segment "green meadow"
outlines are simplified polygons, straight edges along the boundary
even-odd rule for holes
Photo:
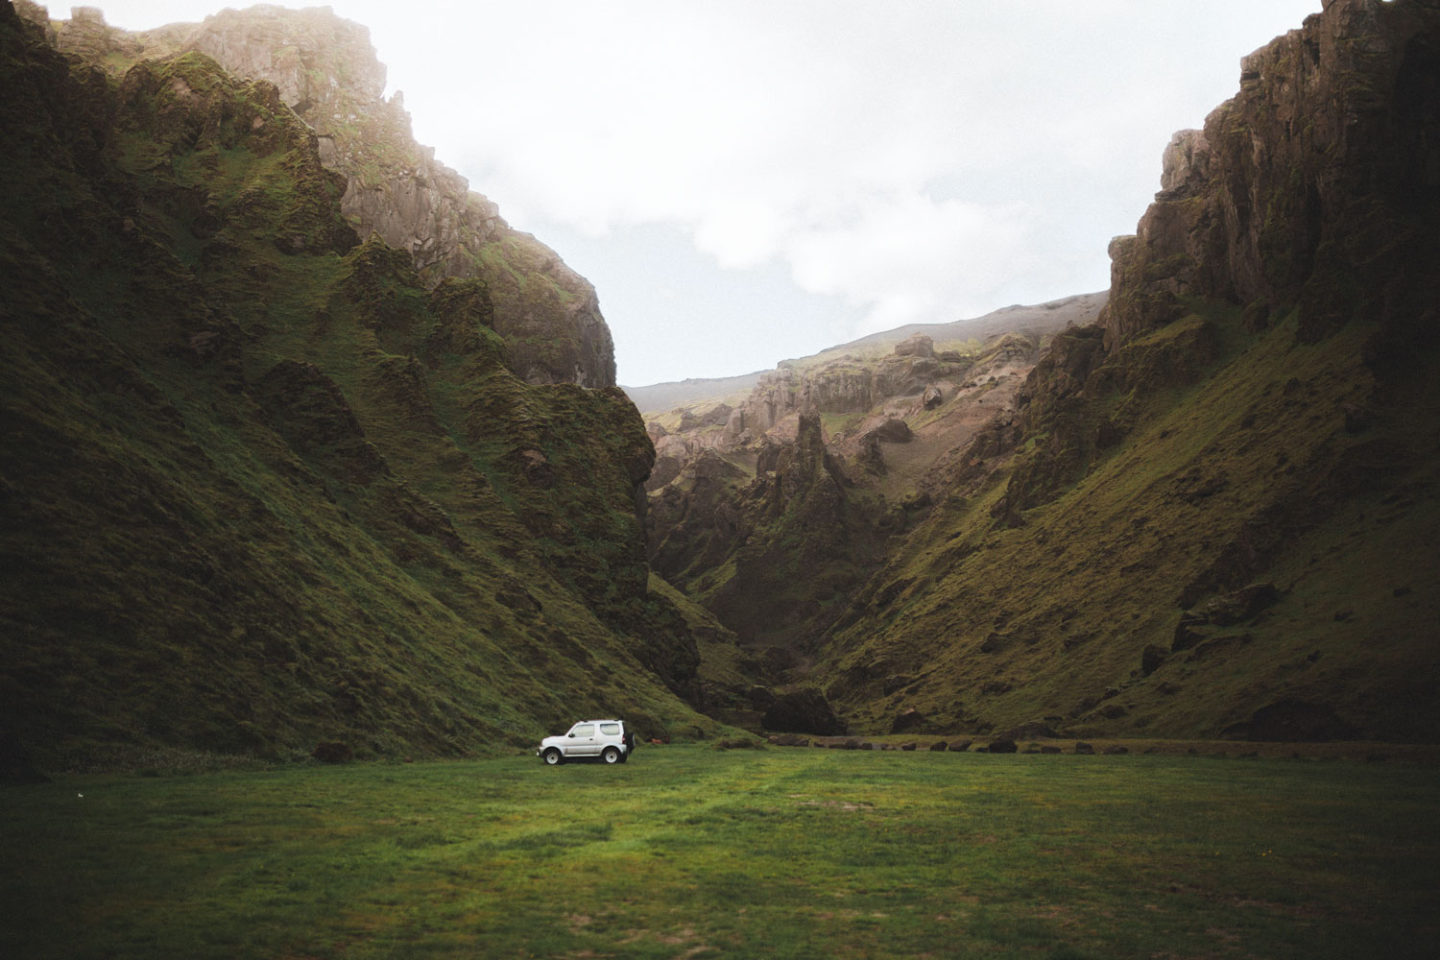
[[[532,756],[408,764],[299,765],[213,772],[76,775],[0,790],[1,955],[9,957],[332,957],[809,958],[949,957],[1104,958],[1434,957],[1440,938],[1440,775],[1431,764],[1149,755],[1101,756],[853,751],[810,749],[725,750],[689,745],[642,748],[629,764],[544,766]]]

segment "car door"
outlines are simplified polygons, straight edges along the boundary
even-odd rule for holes
[[[566,755],[580,757],[598,755],[599,747],[596,727],[595,723],[577,723],[572,727],[567,736]]]

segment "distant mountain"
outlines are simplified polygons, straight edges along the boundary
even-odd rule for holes
[[[1071,326],[1084,326],[1096,322],[1108,298],[1108,290],[1071,296],[1035,305],[1013,305],[998,309],[979,317],[942,323],[910,324],[884,332],[874,334],[822,351],[821,356],[872,346],[886,348],[917,335],[929,336],[935,343],[972,340],[983,341],[1009,333],[1018,333],[1040,336],[1052,334]]]
[[[693,378],[638,387],[621,386],[625,392],[642,412],[661,413],[691,405],[742,397],[754,388],[767,371],[759,371],[754,373],[722,378]]]
[[[1011,332],[1044,336],[1071,326],[1082,326],[1095,321],[1106,300],[1107,291],[1073,296],[1033,306],[1016,305],[999,309],[980,317],[943,323],[913,324],[874,334],[824,350],[810,357],[782,362],[781,366],[803,365],[838,353],[887,351],[896,344],[916,335],[928,336],[937,344],[971,341],[980,342]],[[712,379],[697,378],[637,387],[622,387],[643,413],[662,414],[683,407],[723,401],[734,403],[755,388],[768,370],[738,376]]]

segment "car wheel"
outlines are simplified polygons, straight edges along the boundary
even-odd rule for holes
[[[607,764],[614,764],[619,762],[622,758],[618,749],[614,747],[606,747],[602,754],[603,761]]]
[[[563,760],[563,756],[557,748],[550,748],[543,752],[543,760],[548,765],[559,765]]]

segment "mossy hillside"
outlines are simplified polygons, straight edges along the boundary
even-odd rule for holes
[[[697,479],[694,484],[706,483],[707,496],[680,498],[692,515],[677,521],[667,517],[668,536],[653,553],[657,569],[709,609],[747,645],[777,646],[793,654],[807,649],[844,608],[849,597],[879,561],[886,534],[880,522],[885,506],[862,491],[847,490],[837,465],[825,450],[819,417],[801,417],[799,441],[780,450],[777,458],[754,480],[737,468],[726,477]]]
[[[183,24],[130,34],[87,14],[47,24],[65,50],[117,80],[139,63],[176,57],[213,56],[235,75],[264,84],[318,137],[326,168],[339,178],[346,221],[361,236],[375,232],[410,255],[424,285],[431,288],[447,278],[478,279],[490,285],[495,311],[494,327],[506,340],[511,367],[530,383],[581,382],[590,387],[614,384],[613,346],[592,287],[535,238],[511,229],[488,199],[469,191],[465,179],[436,161],[432,150],[414,142],[409,117],[398,94],[383,100],[385,67],[376,59],[367,28],[337,17],[327,8],[293,10],[261,5],[242,10],[222,10],[198,25]]]
[[[1244,331],[1238,311],[1197,304],[1206,311],[1124,347],[1092,372],[1085,396],[1067,415],[1082,425],[1127,411],[1128,433],[1106,450],[1092,450],[1083,479],[1053,485],[1041,505],[1014,512],[1015,486],[1053,438],[1038,437],[1011,476],[999,475],[976,497],[946,503],[926,520],[858,599],[835,634],[829,691],[864,729],[881,730],[912,706],[942,729],[1001,729],[1043,718],[1077,731],[1198,735],[1241,729],[1258,710],[1287,699],[1322,705],[1358,733],[1401,739],[1424,738],[1433,727],[1435,571],[1412,562],[1435,531],[1433,429],[1435,390],[1418,379],[1408,392],[1380,398],[1362,358],[1373,329],[1360,321],[1319,345],[1297,343],[1294,315],[1259,336]],[[1262,578],[1278,587],[1279,601],[1247,622],[1206,629],[1196,646],[1174,650],[1181,611]],[[1163,368],[1164,343],[1185,344],[1187,332],[1212,327],[1212,361],[1164,389],[1125,389],[1141,370]],[[1359,409],[1372,411],[1363,427],[1354,420]]]
[[[358,752],[456,753],[521,743],[578,712],[622,712],[655,732],[703,727],[573,587],[553,577],[518,508],[493,491],[487,449],[442,417],[440,374],[493,368],[500,350],[480,315],[464,330],[476,289],[429,294],[369,244],[343,255],[335,238],[334,178],[313,162],[313,141],[255,85],[235,84],[200,57],[147,66],[113,95],[93,73],[70,79],[71,66],[5,21],[6,146],[27,160],[4,199],[5,379],[6,727],[46,763],[76,762],[116,742],[286,755],[328,738],[349,741]],[[628,467],[595,464],[593,474],[629,477]],[[629,494],[605,508],[634,518]],[[77,115],[116,118],[111,125],[70,123]],[[177,79],[201,99],[172,101]]]

